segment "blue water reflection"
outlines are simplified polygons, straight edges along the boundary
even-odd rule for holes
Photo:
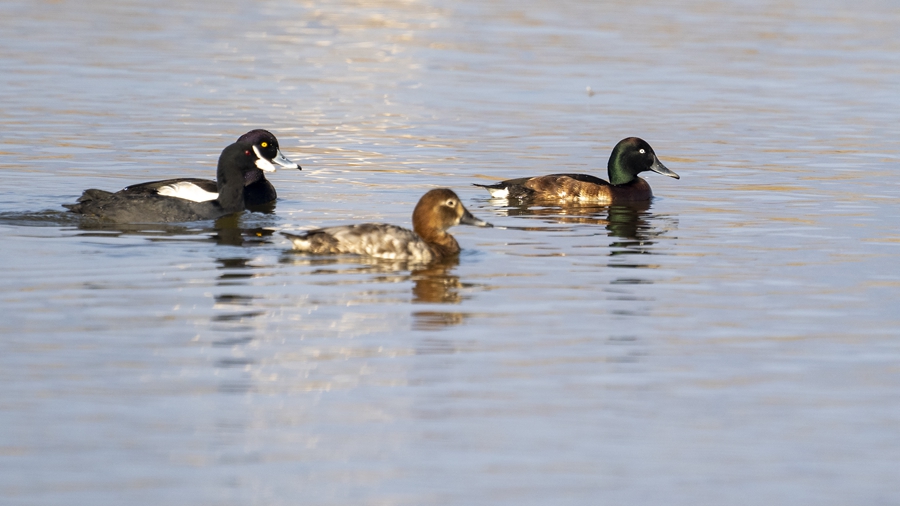
[[[0,502],[14,504],[646,504],[751,503],[890,504],[895,502],[898,359],[897,187],[899,51],[893,3],[701,1],[672,2],[282,2],[11,2],[0,3],[0,132],[0,376]],[[272,174],[280,198],[270,212],[184,225],[140,227],[88,223],[61,211],[86,188],[116,190],[134,182],[173,177],[210,177],[222,147],[252,127],[274,131],[285,154],[305,169]],[[474,214],[495,224],[495,229],[453,229],[464,251],[455,261],[426,268],[347,257],[323,258],[294,254],[279,233],[368,220],[407,226],[417,198],[432,187],[452,187]],[[602,174],[614,142],[638,134],[682,180],[647,175],[656,198],[645,206],[540,206],[491,201],[470,184],[559,172]]]

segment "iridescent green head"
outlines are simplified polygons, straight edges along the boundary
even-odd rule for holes
[[[613,185],[622,185],[634,181],[638,174],[645,171],[652,171],[660,174],[679,179],[678,175],[664,166],[657,157],[651,146],[645,141],[636,137],[630,137],[620,141],[613,150],[608,163],[609,182]]]

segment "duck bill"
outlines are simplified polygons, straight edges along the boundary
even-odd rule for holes
[[[255,144],[252,148],[257,157],[257,159],[255,163],[256,167],[265,172],[275,172],[276,168],[269,160],[262,156]]]
[[[468,210],[464,210],[464,213],[459,222],[461,224],[476,226],[481,227],[493,227],[493,225],[489,223],[479,219],[475,218]]]
[[[283,168],[292,169],[303,170],[297,163],[293,162],[286,157],[280,150],[277,150],[275,158],[271,159],[273,163]]]
[[[676,179],[680,179],[679,175],[674,172],[670,170],[662,164],[654,154],[654,163],[648,169],[659,174],[671,177]]]

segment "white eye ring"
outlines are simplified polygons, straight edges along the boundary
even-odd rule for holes
[[[455,201],[451,199],[447,201],[446,205],[451,208],[455,206]]]
[[[639,152],[639,153],[644,154],[645,154],[645,150],[644,149],[640,149]]]

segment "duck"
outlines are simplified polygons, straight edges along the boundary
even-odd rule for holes
[[[115,193],[126,195],[149,194],[155,194],[184,199],[196,202],[202,202],[216,199],[218,191],[216,181],[206,179],[190,178],[174,178],[131,185]],[[260,156],[273,164],[272,172],[276,165],[283,168],[303,170],[298,164],[290,160],[281,152],[277,138],[269,131],[262,129],[254,129],[240,136],[236,142],[248,142],[257,147]],[[251,208],[268,204],[276,200],[277,194],[273,185],[262,175],[253,175],[255,181],[245,186],[243,191],[245,206]]]
[[[612,152],[608,162],[608,171],[609,181],[587,174],[554,174],[542,176],[513,179],[490,185],[474,184],[476,186],[486,188],[493,198],[551,200],[567,202],[587,202],[599,204],[608,204],[647,201],[652,198],[652,192],[648,183],[637,175],[642,172],[651,171],[680,180],[679,175],[665,167],[647,142],[637,137],[628,137],[618,142]]]
[[[86,189],[76,203],[62,205],[71,212],[115,223],[167,223],[217,219],[223,216],[243,211],[245,207],[244,192],[245,187],[258,181],[264,171],[274,170],[272,164],[252,142],[242,141],[227,146],[219,157],[217,171],[217,198],[200,202],[148,192],[128,193],[112,192],[96,189]]]
[[[293,250],[313,254],[351,254],[391,260],[425,264],[450,258],[459,254],[461,249],[455,238],[447,232],[450,227],[461,224],[483,227],[493,227],[490,223],[476,218],[464,207],[456,193],[448,188],[431,189],[421,197],[414,209],[412,217],[413,230],[393,225],[380,223],[369,223],[328,227],[297,234],[283,233],[293,244]]]

